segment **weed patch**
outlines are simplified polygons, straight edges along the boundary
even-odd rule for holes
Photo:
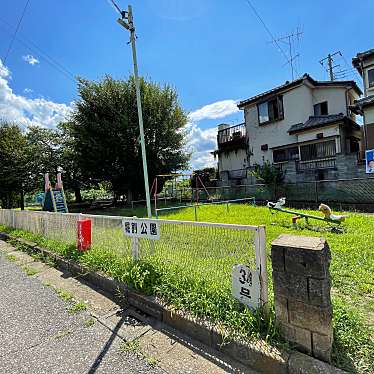
[[[89,318],[84,321],[84,326],[88,328],[93,326],[95,323],[96,322],[94,318]]]
[[[23,271],[29,276],[33,276],[39,273],[40,271],[36,269],[26,265],[25,264],[22,268]]]
[[[83,311],[87,310],[87,304],[85,302],[79,301],[74,303],[68,308],[68,312],[71,314],[76,314]]]
[[[11,262],[13,262],[17,261],[17,257],[16,256],[11,254],[7,254],[6,257],[7,260]]]
[[[73,294],[68,291],[62,289],[54,288],[54,290],[56,293],[62,300],[67,301],[72,301],[73,299]]]

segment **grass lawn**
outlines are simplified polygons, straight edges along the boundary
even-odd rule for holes
[[[373,279],[374,265],[374,217],[351,213],[343,225],[344,233],[336,234],[329,231],[327,223],[310,220],[311,227],[307,227],[300,221],[298,230],[291,227],[291,216],[280,213],[271,215],[266,207],[254,207],[247,205],[231,205],[227,213],[226,206],[204,206],[198,208],[199,221],[259,225],[266,225],[267,241],[267,249],[269,254],[271,241],[283,233],[325,237],[330,245],[332,256],[330,269],[333,281],[334,330],[335,338],[333,358],[334,364],[351,372],[368,373],[374,372],[372,358],[374,354],[373,332],[374,328],[374,283]],[[81,256],[77,255],[73,245],[69,245],[13,230],[14,234],[27,237],[67,256],[74,257],[79,261],[93,268],[101,270],[149,294],[156,294],[164,298],[180,309],[185,309],[197,316],[207,316],[217,324],[226,326],[249,336],[261,337],[273,343],[280,342],[272,319],[266,320],[260,315],[253,315],[232,300],[229,294],[229,285],[216,278],[208,282],[204,268],[208,269],[212,264],[207,253],[204,253],[203,238],[194,237],[193,240],[186,241],[187,233],[179,232],[174,237],[173,248],[167,248],[161,256],[147,256],[138,263],[134,264],[130,257],[106,247],[104,243]],[[93,214],[136,216],[141,217],[145,215],[145,207],[139,207],[134,210],[109,208],[102,211],[89,212]],[[179,220],[194,220],[194,212],[192,207],[162,214],[160,218]],[[233,264],[223,257],[219,263],[226,272]],[[197,250],[198,246],[203,256],[192,257],[191,248]],[[115,235],[114,230],[106,233],[109,242]],[[219,245],[223,248],[231,243],[222,241]],[[271,265],[269,260],[268,265],[271,284]],[[168,231],[160,234],[167,237]],[[319,216],[319,212],[308,212]]]

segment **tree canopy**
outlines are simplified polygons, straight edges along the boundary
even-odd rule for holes
[[[79,79],[78,90],[80,98],[76,103],[74,112],[70,121],[65,124],[65,129],[73,142],[74,156],[84,178],[91,183],[109,181],[115,195],[123,195],[144,196],[144,185],[136,99],[135,84],[133,76],[126,80],[116,80],[107,75],[103,80],[97,82]],[[176,91],[168,85],[162,87],[154,82],[141,79],[141,91],[145,138],[149,177],[150,183],[157,174],[164,174],[186,168],[189,158],[184,149],[186,139],[185,126],[187,122],[187,116],[179,104]]]
[[[27,173],[29,170],[29,154],[27,141],[22,132],[21,128],[15,124],[2,121],[0,123],[0,199],[3,207],[9,208],[13,206],[15,200],[18,194],[22,191],[23,187],[28,185],[28,177]]]
[[[43,178],[45,173],[56,174],[60,167],[63,171],[64,189],[75,191],[76,200],[80,202],[80,188],[104,185],[113,192],[114,196],[125,195],[129,198],[133,196],[144,196],[144,184],[136,100],[135,83],[132,77],[126,80],[115,80],[108,76],[98,82],[79,79],[78,87],[79,99],[76,103],[72,115],[55,129],[51,129],[33,126],[24,131],[16,124],[0,121],[0,199],[2,207],[12,207],[19,198],[23,201],[23,193],[41,191],[44,185]],[[141,88],[146,149],[147,155],[149,179],[151,183],[156,174],[167,174],[188,167],[189,154],[184,151],[186,138],[185,126],[187,122],[187,116],[179,104],[176,91],[168,85],[162,87],[154,82],[141,79]]]

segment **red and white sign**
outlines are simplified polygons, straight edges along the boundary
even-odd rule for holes
[[[77,245],[79,251],[86,251],[91,248],[92,238],[92,224],[90,219],[86,219],[82,220],[79,220],[78,223],[78,227],[77,225],[78,230],[77,235],[78,233],[78,241]]]

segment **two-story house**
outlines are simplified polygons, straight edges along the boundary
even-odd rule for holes
[[[352,59],[352,63],[362,77],[363,78],[364,96],[362,99],[354,101],[356,102],[350,108],[356,113],[362,115],[364,119],[365,141],[365,147],[367,150],[374,149],[374,49],[370,49],[370,50],[363,52],[357,54],[355,58]]]
[[[286,181],[292,182],[312,180],[331,179],[355,176],[355,169],[357,169],[357,153],[361,150],[362,129],[355,121],[355,115],[349,108],[362,93],[354,81],[317,81],[306,74],[302,77],[240,102],[237,106],[244,111],[244,124],[230,127],[226,125],[219,125],[217,140],[218,148],[214,153],[218,158],[218,166],[221,180],[224,184],[233,179],[238,183],[250,183],[253,179],[243,180],[254,165],[262,165],[267,162],[277,165],[285,171]]]

